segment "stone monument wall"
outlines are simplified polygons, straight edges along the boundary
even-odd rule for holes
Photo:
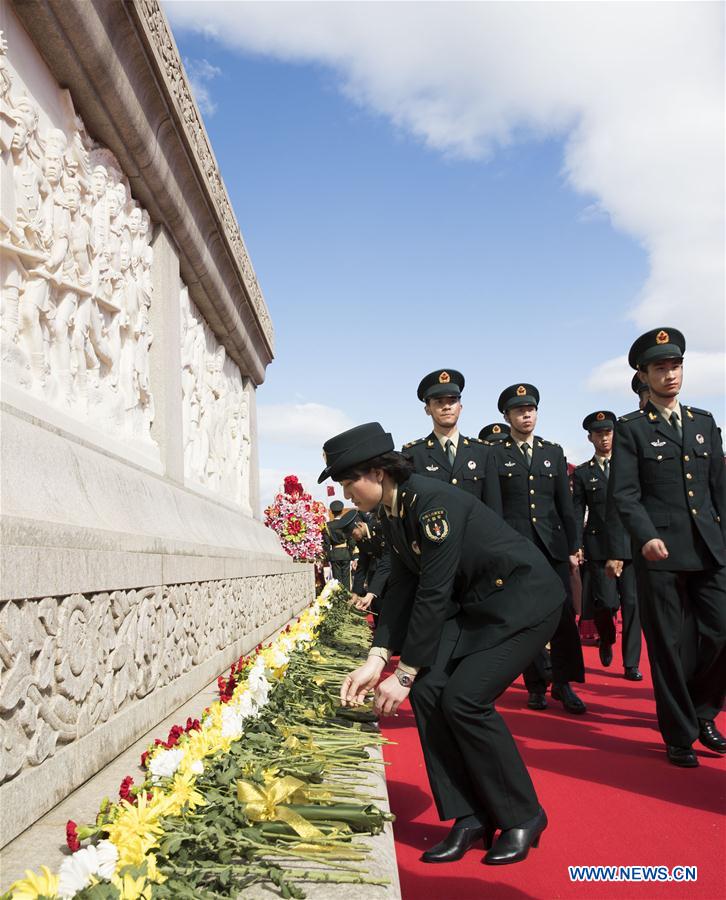
[[[163,13],[156,2],[119,3],[114,0],[0,0],[0,328],[2,465],[0,652],[0,846],[7,842],[310,601],[314,587],[311,567],[292,563],[259,519],[255,392],[272,357],[272,325]]]

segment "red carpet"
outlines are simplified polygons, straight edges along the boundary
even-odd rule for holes
[[[398,818],[394,828],[403,900],[442,900],[550,898],[726,898],[726,782],[723,759],[701,747],[698,751],[700,769],[680,770],[666,763],[656,722],[645,649],[643,664],[644,682],[632,683],[622,679],[618,644],[611,670],[602,669],[595,647],[584,646],[588,683],[576,688],[589,707],[586,717],[571,716],[554,700],[545,713],[525,710],[526,693],[520,679],[501,697],[498,706],[518,742],[550,822],[538,846],[522,864],[499,868],[482,866],[482,849],[472,849],[458,864],[428,865],[419,861],[420,853],[441,839],[449,828],[439,822],[430,795],[413,716],[408,704],[396,718],[383,720],[385,735],[397,744],[386,748],[388,787],[392,809]],[[567,873],[570,865],[698,867],[696,882],[572,883]]]

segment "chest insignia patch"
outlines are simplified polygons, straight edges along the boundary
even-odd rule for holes
[[[546,458],[543,462],[544,466],[548,468],[551,467],[551,461],[547,459]]]
[[[470,460],[467,465],[469,469],[475,469],[476,467],[476,463],[474,460]],[[700,435],[696,438],[700,437]],[[703,438],[701,438],[702,442]]]
[[[703,444],[705,440],[704,436],[701,434],[696,434],[696,440],[699,444]]]
[[[658,440],[657,441],[653,441],[651,442],[651,446],[656,447],[662,447],[666,445],[666,441]]]
[[[516,464],[512,461],[508,461],[504,463],[506,467],[512,467]]]
[[[448,537],[450,530],[449,523],[447,517],[446,510],[440,508],[423,513],[420,519],[424,534],[427,539],[435,543],[441,543]]]
[[[426,465],[426,470],[431,472],[440,470],[438,465],[428,465],[427,467]]]

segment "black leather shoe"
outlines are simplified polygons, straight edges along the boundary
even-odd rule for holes
[[[540,807],[538,813],[531,819],[519,826],[502,831],[492,848],[486,855],[484,861],[488,865],[503,865],[515,863],[523,860],[527,857],[530,847],[537,847],[542,833],[547,826],[548,820],[544,810]]]
[[[624,668],[624,677],[626,680],[638,682],[643,680],[643,675],[636,666],[630,666]]]
[[[683,767],[698,767],[699,763],[695,753],[691,747],[683,747],[672,745],[666,745],[666,749],[667,757],[670,763],[676,766]]]
[[[608,667],[611,665],[613,658],[612,645],[604,642],[600,639],[599,646],[599,655],[601,663],[604,667]]]
[[[553,683],[551,692],[552,698],[561,701],[564,707],[568,712],[579,715],[587,713],[586,706],[573,690],[568,682],[562,683]]]
[[[495,829],[491,826],[465,827],[458,827],[454,826],[445,839],[423,853],[421,857],[422,861],[430,863],[444,863],[453,862],[461,859],[466,852],[479,841],[482,840],[485,850],[491,847]]]
[[[726,740],[716,727],[714,720],[699,720],[699,742],[708,749],[720,754],[726,754]]]
[[[535,710],[542,710],[547,709],[548,706],[545,693],[537,692],[530,692],[527,703],[527,708]]]

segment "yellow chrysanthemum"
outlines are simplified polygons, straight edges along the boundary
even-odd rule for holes
[[[112,883],[119,889],[121,900],[151,900],[152,896],[152,890],[151,885],[147,883],[147,879],[143,876],[134,879],[130,874],[125,874],[122,878],[117,876],[112,879]]]
[[[173,804],[170,813],[173,815],[178,815],[186,804],[190,811],[206,803],[203,795],[195,790],[195,777],[191,775],[177,773],[171,785],[168,797]]]
[[[40,897],[56,897],[59,883],[59,878],[55,875],[45,866],[41,866],[41,874],[37,874],[29,870],[25,872],[26,878],[13,883],[10,888],[11,897],[15,900],[36,900]]]
[[[142,862],[147,852],[157,844],[157,837],[164,831],[158,819],[170,813],[172,804],[169,798],[164,795],[162,789],[154,788],[151,800],[143,793],[139,794],[135,805],[125,801],[119,802],[119,812],[113,822],[105,826],[109,838],[119,850],[119,869],[124,865],[137,865]]]

